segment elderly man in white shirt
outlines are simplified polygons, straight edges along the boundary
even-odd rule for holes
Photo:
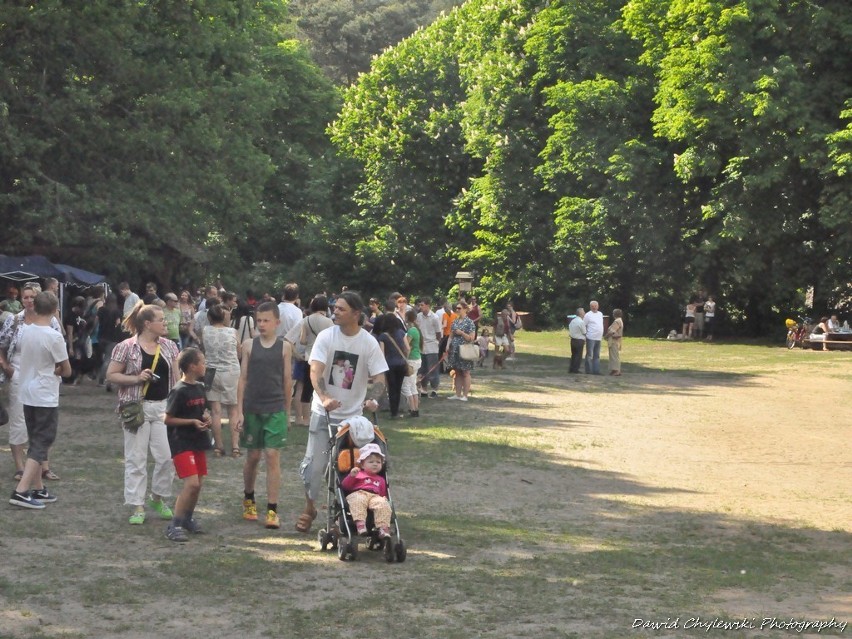
[[[580,373],[580,366],[583,359],[583,351],[586,341],[586,327],[584,321],[585,312],[583,307],[579,307],[569,323],[568,329],[570,338],[571,358],[570,362],[569,373],[576,374]]]
[[[590,311],[586,313],[583,319],[586,330],[586,352],[584,369],[586,374],[600,375],[600,350],[604,329],[603,314],[598,310],[599,306],[598,302],[594,300],[590,302]]]

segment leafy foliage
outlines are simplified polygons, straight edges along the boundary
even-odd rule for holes
[[[149,2],[6,3],[0,38],[0,217],[5,228],[18,230],[7,237],[7,252],[42,251],[120,276],[138,275],[169,281],[201,264],[218,271],[249,257],[253,246],[273,230],[292,225],[314,196],[308,186],[317,178],[308,169],[312,159],[329,150],[322,129],[334,111],[335,92],[285,31],[286,14],[282,3],[215,0],[183,3]]]
[[[455,241],[445,252],[446,278],[456,266],[475,270],[479,292],[495,303],[510,295],[546,319],[591,297],[628,309],[634,316],[666,314],[675,323],[679,305],[700,290],[721,297],[727,313],[759,332],[775,315],[804,304],[804,288],[815,285],[817,306],[838,302],[849,274],[849,129],[839,118],[849,118],[848,49],[852,9],[846,2],[634,0],[559,1],[472,0],[380,57],[346,94],[343,112],[332,128],[335,144],[366,167],[358,198],[380,244],[408,225],[400,203],[412,202],[429,230],[442,224]],[[422,140],[438,112],[451,135]],[[420,241],[406,248],[421,260],[439,247]],[[451,176],[435,162],[443,157],[464,170]]]

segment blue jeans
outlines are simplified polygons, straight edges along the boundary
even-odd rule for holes
[[[422,378],[421,387],[425,393],[428,384],[433,391],[438,391],[440,380],[440,371],[437,365],[439,356],[438,353],[424,354],[421,357],[421,364],[419,374]]]
[[[586,342],[585,373],[589,374],[590,373],[598,375],[600,374],[600,358],[601,340],[591,340],[587,339]]]

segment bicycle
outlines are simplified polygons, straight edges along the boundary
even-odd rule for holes
[[[784,320],[787,328],[786,347],[791,350],[796,346],[804,347],[803,342],[812,331],[813,327],[811,318],[800,316],[799,321],[788,319]]]

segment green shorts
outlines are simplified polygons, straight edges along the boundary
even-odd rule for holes
[[[243,426],[239,441],[241,447],[249,449],[279,449],[284,447],[286,440],[288,425],[288,416],[286,411],[268,414],[245,414]]]

